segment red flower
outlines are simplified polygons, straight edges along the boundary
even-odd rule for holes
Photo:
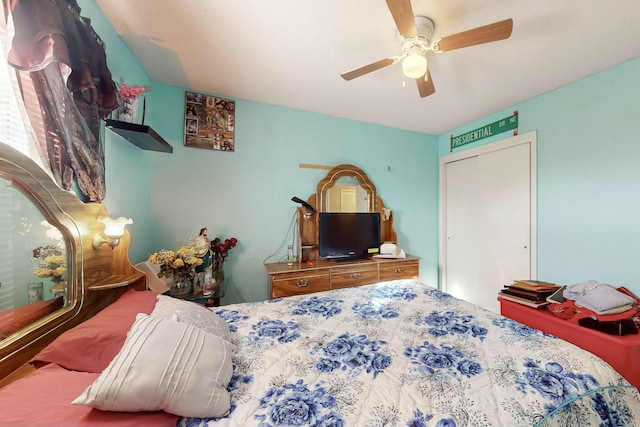
[[[121,77],[119,87],[117,92],[120,98],[124,100],[134,100],[138,98],[142,93],[147,92],[151,90],[149,87],[145,86],[132,85],[132,86],[127,85]]]
[[[211,241],[211,248],[214,258],[222,258],[228,256],[230,250],[236,246],[238,241],[236,238],[229,238],[224,240],[224,242],[218,237],[217,237]]]

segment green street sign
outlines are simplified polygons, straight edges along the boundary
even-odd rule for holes
[[[451,151],[455,148],[486,138],[487,138],[506,131],[518,128],[518,114],[516,110],[513,115],[506,118],[457,136],[451,136]]]

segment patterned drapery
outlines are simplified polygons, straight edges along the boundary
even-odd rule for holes
[[[70,190],[75,181],[85,201],[101,201],[105,195],[104,162],[104,150],[100,135],[100,121],[118,106],[115,84],[107,67],[104,44],[91,26],[89,20],[80,16],[80,9],[75,0],[3,0],[5,13],[13,19],[15,33],[8,59],[9,63],[17,69],[21,80],[30,79],[29,86],[33,87],[36,96],[23,92],[23,97],[33,121],[43,124],[40,131],[36,130],[41,145],[45,148],[54,178],[63,189]]]

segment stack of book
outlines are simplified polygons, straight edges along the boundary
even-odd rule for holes
[[[512,285],[507,285],[498,293],[501,298],[535,308],[540,308],[551,303],[546,299],[561,287],[553,283],[536,280],[515,280]]]

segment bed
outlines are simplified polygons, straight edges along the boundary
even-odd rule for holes
[[[565,426],[631,426],[639,424],[640,398],[638,391],[601,359],[571,344],[478,307],[416,281],[399,280],[358,287],[209,309],[148,291],[130,291],[93,318],[62,334],[31,360],[38,370],[0,390],[0,425],[116,425],[241,426]],[[138,332],[151,329],[157,332],[162,350],[149,343],[155,338]],[[185,335],[202,337],[199,345],[182,345]],[[172,369],[186,374],[166,382],[165,373]],[[55,377],[55,384],[66,384],[53,394],[46,377]],[[31,401],[38,410],[16,408],[17,402]],[[221,415],[204,417],[199,411],[209,411],[214,405]],[[180,395],[173,402],[162,393]],[[132,352],[140,356],[131,362]]]
[[[129,235],[126,231],[115,247],[94,244],[105,226],[98,220],[108,213],[102,204],[79,202],[74,196],[59,189],[33,161],[0,144],[0,174],[25,195],[64,236],[68,269],[63,306],[50,313],[37,304],[20,309],[30,312],[16,328],[6,329],[7,324],[16,324],[13,310],[5,313],[0,351],[0,426],[209,426],[431,427],[474,426],[640,426],[640,398],[638,391],[601,359],[568,343],[472,305],[417,281],[401,280],[211,309],[150,291],[151,281],[128,261]],[[390,236],[394,235],[391,216],[384,224]],[[325,182],[333,182],[333,174],[317,186],[321,197]],[[372,186],[370,198],[383,207]]]

